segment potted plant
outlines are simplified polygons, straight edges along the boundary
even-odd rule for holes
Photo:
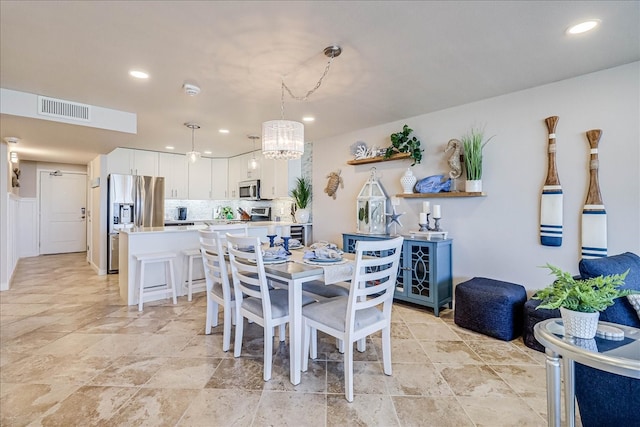
[[[384,157],[386,160],[396,153],[409,153],[414,162],[411,166],[421,162],[423,150],[420,147],[420,141],[414,136],[410,138],[410,134],[414,131],[405,124],[402,131],[390,135],[392,145],[386,149]]]
[[[623,290],[617,289],[623,284],[629,270],[623,273],[586,279],[576,279],[569,273],[563,271],[557,267],[547,264],[546,266],[556,278],[552,284],[536,293],[532,298],[542,300],[542,303],[536,308],[553,309],[560,309],[566,334],[579,338],[590,339],[595,337],[600,312],[613,305],[615,299],[635,292],[629,289]]]
[[[482,192],[482,165],[483,155],[482,151],[484,147],[493,137],[490,138],[484,142],[484,131],[479,129],[472,129],[469,133],[463,136],[461,139],[463,146],[465,170],[466,169],[467,180],[465,184],[465,192]]]
[[[309,221],[310,213],[309,209],[307,208],[311,199],[312,189],[309,179],[305,177],[298,177],[296,180],[296,184],[291,193],[297,207],[294,215],[297,223],[306,223]]]

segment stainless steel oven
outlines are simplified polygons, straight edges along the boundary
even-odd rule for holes
[[[250,181],[243,181],[239,182],[238,187],[238,194],[240,199],[247,200],[260,200],[260,180],[252,180]]]
[[[271,208],[269,207],[253,207],[250,211],[251,221],[270,221],[271,219]]]

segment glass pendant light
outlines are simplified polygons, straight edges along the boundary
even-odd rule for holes
[[[192,133],[192,150],[186,153],[187,158],[190,163],[196,163],[201,157],[201,153],[197,151],[195,151],[194,140],[194,133],[195,129],[200,129],[200,125],[196,123],[190,122],[183,124],[187,127],[191,129]]]
[[[253,146],[252,157],[248,162],[248,169],[251,170],[257,170],[259,167],[259,163],[255,156],[255,141],[256,139],[260,139],[260,137],[254,135],[250,135],[247,137],[253,141]]]

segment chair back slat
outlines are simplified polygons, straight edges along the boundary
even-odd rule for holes
[[[347,312],[346,326],[349,330],[354,331],[356,312],[382,304],[384,316],[390,320],[391,308],[398,272],[400,256],[402,249],[403,237],[376,241],[358,241],[356,245],[356,258]],[[372,253],[381,254],[377,257],[371,257]]]
[[[226,237],[229,256],[237,307],[241,306],[243,295],[258,298],[262,300],[263,313],[265,318],[271,318],[271,305],[268,284],[265,272],[261,248],[261,243],[259,237],[248,237],[226,233]],[[252,251],[248,250],[253,247]]]

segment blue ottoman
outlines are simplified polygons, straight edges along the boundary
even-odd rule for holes
[[[524,310],[523,314],[524,318],[524,326],[522,334],[524,344],[528,347],[541,352],[545,352],[545,347],[536,340],[533,330],[536,324],[544,320],[551,318],[556,318],[560,317],[560,309],[536,309],[542,302],[541,300],[529,299],[524,305]]]
[[[454,321],[458,326],[506,341],[510,341],[521,335],[523,324],[523,308],[527,297],[525,288],[517,284],[480,277],[476,277],[468,281],[458,284],[455,289],[455,302]]]

